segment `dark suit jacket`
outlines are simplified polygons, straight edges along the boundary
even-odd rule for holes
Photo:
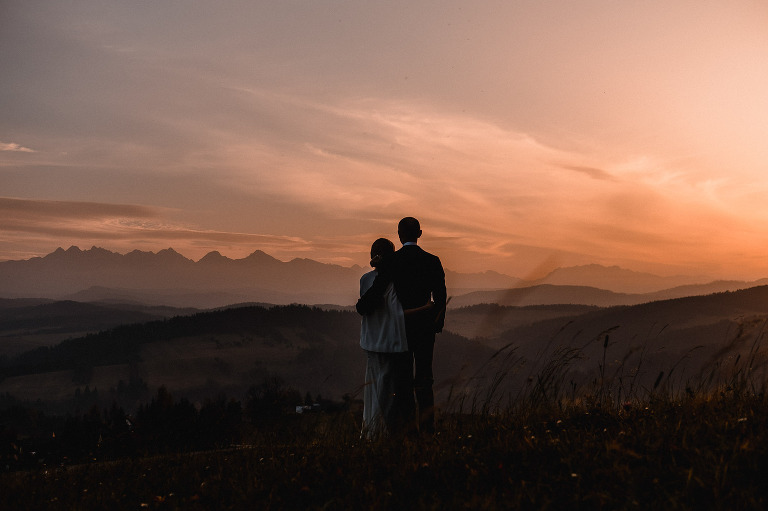
[[[388,283],[393,281],[398,298],[404,309],[418,308],[426,304],[431,300],[435,302],[435,307],[429,316],[427,325],[433,333],[442,331],[444,320],[447,295],[445,283],[445,274],[439,258],[425,251],[417,245],[406,245],[394,253],[391,259],[381,268],[372,286],[360,299],[357,304],[357,311],[361,314],[365,314],[375,309],[380,303]],[[409,323],[426,320],[423,314],[417,318],[406,318],[406,327],[410,330]]]

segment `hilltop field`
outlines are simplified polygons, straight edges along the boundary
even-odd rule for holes
[[[768,503],[762,477],[768,457],[765,347],[768,287],[756,287],[739,291],[612,307],[573,304],[514,306],[484,303],[450,309],[445,331],[438,336],[435,367],[440,422],[437,436],[365,441],[360,439],[363,356],[357,344],[359,316],[345,307],[245,305],[203,311],[102,303],[13,300],[3,302],[2,336],[14,340],[0,358],[0,423],[2,435],[0,489],[11,509],[342,509],[359,508],[382,509],[563,509],[762,509]],[[39,343],[56,335],[71,335],[57,344]]]
[[[578,404],[559,398],[532,395],[502,413],[478,410],[470,414],[443,412],[434,437],[368,441],[360,439],[360,414],[354,407],[311,414],[271,414],[268,407],[208,404],[197,414],[189,404],[160,393],[139,415],[134,429],[117,428],[113,415],[91,411],[87,417],[64,424],[49,422],[60,440],[59,450],[30,454],[17,447],[16,458],[28,457],[31,466],[0,474],[4,505],[16,510],[97,509],[325,509],[487,509],[765,509],[768,499],[764,478],[768,463],[768,405],[763,391],[755,393],[749,385],[736,385],[709,393],[672,397],[660,391],[617,408],[609,404],[610,396]],[[209,408],[230,419],[216,427]],[[48,449],[56,440],[48,438]]]

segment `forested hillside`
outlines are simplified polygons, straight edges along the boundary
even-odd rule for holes
[[[357,395],[363,383],[365,360],[359,345],[360,317],[354,312],[293,305],[271,307],[249,306],[197,313],[193,315],[122,326],[0,359],[0,391],[24,400],[67,401],[79,389],[88,389],[90,395],[98,390],[98,400],[121,399],[121,389],[135,398],[135,386],[150,392],[163,385],[177,395],[200,399],[222,393],[240,398],[250,386],[272,376],[277,376],[294,389],[337,399],[346,394]],[[436,373],[445,378],[453,378],[461,374],[464,367],[477,367],[494,353],[492,349],[446,331],[439,336],[439,356],[436,360]]]

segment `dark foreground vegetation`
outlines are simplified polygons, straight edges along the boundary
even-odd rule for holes
[[[250,389],[241,402],[224,396],[195,404],[160,388],[154,397],[128,414],[117,404],[106,408],[96,404],[75,415],[47,415],[39,409],[0,395],[0,509],[26,510],[257,509],[360,509],[389,510],[418,509],[452,510],[457,509],[644,509],[768,509],[768,428],[767,357],[762,347],[767,324],[764,317],[756,330],[739,330],[695,377],[680,379],[678,370],[684,359],[673,358],[661,371],[644,376],[644,349],[635,363],[627,355],[611,366],[610,328],[581,347],[564,344],[531,370],[511,345],[498,350],[480,371],[484,377],[451,387],[434,436],[361,440],[361,403],[348,395],[343,402],[329,403],[285,387],[278,378],[268,378]],[[593,372],[578,371],[574,363],[592,346],[603,351]],[[78,405],[99,402],[83,392]],[[523,374],[524,386],[506,385]],[[297,405],[306,405],[306,413],[296,413]]]
[[[297,414],[281,413],[268,386],[262,386],[245,406],[233,401],[211,402],[199,410],[162,392],[128,424],[119,410],[93,411],[85,416],[41,425],[64,427],[47,442],[49,460],[23,451],[24,438],[5,438],[0,488],[5,509],[112,509],[612,509],[764,509],[768,504],[768,400],[764,394],[725,389],[707,396],[685,396],[675,399],[652,394],[645,402],[629,402],[620,407],[579,404],[521,408],[503,413],[443,414],[435,437],[361,441],[358,409],[353,403],[327,412]],[[59,452],[50,451],[59,439]]]

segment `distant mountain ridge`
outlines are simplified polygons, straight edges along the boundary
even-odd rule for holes
[[[69,299],[80,301],[118,301],[191,307],[210,308],[245,302],[327,304],[353,305],[358,297],[359,279],[369,269],[359,266],[345,267],[299,258],[284,263],[258,249],[243,259],[231,259],[216,251],[210,252],[196,262],[169,248],[156,253],[136,250],[121,255],[96,246],[84,251],[73,245],[67,249],[59,248],[47,255],[26,260],[0,262],[0,297]],[[519,285],[521,280],[492,271],[470,274],[448,271],[446,273],[449,287],[456,292],[468,292],[480,289],[499,289]]]
[[[546,284],[566,286],[588,286],[620,293],[637,294],[649,293],[673,287],[688,285],[700,284],[707,279],[702,277],[688,276],[680,276],[664,277],[647,273],[630,270],[615,266],[608,267],[596,264],[585,265],[562,268],[557,268],[541,279],[531,282],[531,284]]]
[[[15,298],[26,297],[69,298],[86,292],[91,300],[100,300],[106,295],[120,293],[127,296],[154,295],[161,297],[176,297],[173,305],[212,307],[247,301],[260,301],[279,304],[298,302],[303,303],[355,303],[359,279],[365,270],[361,266],[345,267],[301,259],[283,262],[259,250],[242,259],[231,259],[213,251],[196,262],[183,256],[171,248],[154,253],[135,250],[124,255],[96,247],[85,251],[73,246],[66,250],[60,248],[46,256],[22,261],[0,261],[0,296]]]
[[[620,293],[588,286],[541,284],[524,287],[487,291],[476,291],[452,298],[451,306],[456,307],[490,303],[506,306],[529,306],[559,304],[574,304],[604,307],[635,305],[657,301],[675,299],[693,296],[702,296],[717,293],[738,291],[768,284],[768,278],[752,282],[736,281],[715,281],[707,284],[680,286],[650,293]]]
[[[26,260],[0,262],[0,297],[66,299],[81,301],[118,301],[184,307],[211,308],[246,302],[285,304],[291,303],[352,305],[357,300],[360,276],[369,269],[357,265],[346,267],[299,258],[283,262],[258,249],[243,259],[231,259],[214,250],[195,262],[170,248],[154,252],[136,250],[123,254],[96,247],[86,250],[73,246],[67,249],[59,248],[47,255]],[[492,302],[513,304],[574,303],[605,306],[634,304],[652,300],[741,289],[768,282],[768,278],[754,282],[726,281],[704,284],[689,276],[665,277],[623,269],[615,266],[586,265],[557,269],[542,279],[527,281],[496,272],[460,273],[446,269],[447,290],[454,298],[452,305]]]

